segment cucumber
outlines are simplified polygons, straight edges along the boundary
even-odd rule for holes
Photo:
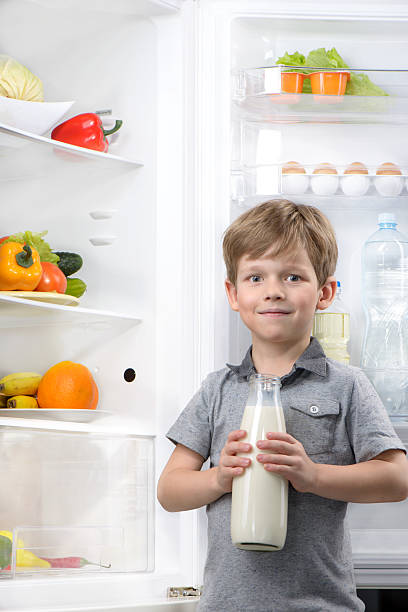
[[[78,253],[64,252],[54,252],[59,258],[57,265],[66,277],[70,276],[76,272],[82,267],[83,263],[82,257]]]
[[[67,287],[65,291],[65,294],[71,295],[78,298],[82,296],[85,293],[87,286],[85,282],[78,278],[67,278]]]

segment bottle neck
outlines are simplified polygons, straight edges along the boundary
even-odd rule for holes
[[[250,384],[249,403],[254,404],[258,406],[263,405],[281,406],[280,393],[281,382],[278,376],[259,374],[253,374],[250,379]]]

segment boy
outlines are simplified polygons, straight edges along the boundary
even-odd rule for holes
[[[404,446],[396,435],[376,392],[360,370],[326,358],[317,340],[310,337],[315,309],[326,309],[334,299],[336,284],[334,275],[337,259],[337,245],[333,229],[324,215],[314,207],[300,205],[284,200],[272,200],[255,207],[241,215],[226,231],[223,245],[228,277],[225,284],[229,303],[252,333],[252,345],[240,366],[229,366],[209,375],[168,433],[176,446],[159,480],[158,499],[168,511],[188,510],[207,504],[208,524],[208,551],[202,597],[198,607],[199,612],[356,612],[365,609],[356,594],[349,536],[344,521],[348,502],[374,502],[401,501],[408,496],[408,474]],[[250,460],[236,453],[247,453],[251,448],[243,439],[246,435],[239,428],[249,389],[249,376],[256,371],[281,376],[281,394],[287,429],[287,434],[268,432],[266,438],[257,442],[257,447],[267,452],[256,456],[266,470],[280,474],[289,480],[288,529],[285,547],[276,553],[239,550],[232,545],[230,535],[230,512],[232,480],[249,466]],[[211,463],[209,470],[199,471],[209,456]]]

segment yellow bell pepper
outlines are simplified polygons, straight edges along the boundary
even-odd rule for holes
[[[51,567],[51,564],[47,561],[38,557],[30,551],[24,549],[24,544],[22,540],[18,538],[17,543],[18,547],[16,557],[16,565],[19,567],[37,567],[46,568]],[[0,531],[0,535],[7,537],[12,543],[13,539],[13,534],[9,531]]]
[[[14,290],[33,291],[40,281],[42,274],[42,268],[38,251],[27,244],[23,245],[17,242],[5,242],[0,245],[0,290],[4,290],[9,291]]]

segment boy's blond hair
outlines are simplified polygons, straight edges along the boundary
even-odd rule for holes
[[[320,288],[325,283],[328,277],[334,275],[338,254],[337,242],[333,228],[330,222],[323,213],[313,206],[296,204],[288,200],[282,199],[276,199],[267,201],[250,209],[238,217],[227,229],[224,235],[223,250],[228,279],[235,285],[237,276],[238,263],[241,257],[245,255],[255,259],[260,257],[270,250],[271,257],[304,247],[314,268]]]

